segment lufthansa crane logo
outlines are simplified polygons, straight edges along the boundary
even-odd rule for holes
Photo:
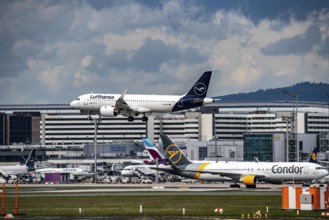
[[[194,87],[194,91],[196,95],[201,96],[205,94],[206,92],[206,86],[202,83],[201,82],[197,83]]]
[[[166,151],[169,155],[169,158],[168,159],[175,165],[180,161],[182,156],[182,152],[179,150],[175,144],[173,144],[169,145],[166,149]],[[174,147],[171,151],[170,147],[171,148]]]

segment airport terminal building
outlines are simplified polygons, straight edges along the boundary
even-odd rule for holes
[[[214,160],[252,160],[256,157],[262,161],[305,161],[309,152],[315,147],[319,147],[322,159],[328,159],[326,153],[329,149],[329,112],[328,104],[300,102],[296,103],[284,102],[275,102],[273,103],[215,103],[199,109],[169,114],[151,114],[147,122],[143,122],[139,117],[132,122],[128,122],[127,118],[120,116],[98,120],[96,115],[90,120],[87,115],[83,115],[79,111],[71,109],[69,105],[0,105],[0,148],[5,149],[9,146],[19,148],[26,146],[37,146],[41,149],[46,149],[46,157],[53,159],[74,158],[79,160],[92,155],[86,154],[88,146],[92,147],[96,139],[97,147],[97,153],[101,158],[110,160],[116,157],[139,157],[143,152],[142,139],[146,137],[152,140],[158,147],[161,133],[167,134],[175,141],[179,142],[191,160],[205,159]],[[95,130],[97,126],[97,135],[95,139]],[[124,149],[124,153],[119,151]]]

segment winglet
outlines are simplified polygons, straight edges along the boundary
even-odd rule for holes
[[[123,106],[121,105],[126,104],[124,100],[124,97],[127,91],[127,89],[125,89],[123,93],[121,95],[117,100],[115,106],[116,104],[116,106],[119,110],[120,112],[120,106]]]
[[[127,91],[127,90],[126,88],[122,94],[121,94],[120,98],[122,98],[123,99]]]

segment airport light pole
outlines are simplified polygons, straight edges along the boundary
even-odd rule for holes
[[[218,163],[218,155],[217,142],[216,127],[215,113],[212,114],[213,120],[213,136],[215,144],[215,151],[216,159],[216,163]]]
[[[289,95],[291,97],[295,98],[295,101],[293,109],[293,116],[292,118],[293,122],[293,126],[294,128],[292,130],[293,134],[293,138],[295,142],[296,154],[296,161],[299,162],[299,147],[297,143],[298,123],[297,124],[298,116],[297,118],[298,111],[297,107],[298,97],[301,95],[297,93],[293,93],[286,90],[283,90],[282,93]]]
[[[94,181],[92,182],[97,183],[97,136],[98,126],[101,119],[101,116],[97,117],[99,118],[93,119],[95,128],[94,141]]]
[[[290,117],[282,117],[282,120],[286,122],[286,136],[285,140],[286,154],[286,162],[289,162],[289,123]]]

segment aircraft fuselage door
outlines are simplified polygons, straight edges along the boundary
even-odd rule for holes
[[[183,98],[181,98],[178,102],[178,107],[183,107]]]
[[[303,170],[304,174],[308,174],[308,167],[306,165]]]

